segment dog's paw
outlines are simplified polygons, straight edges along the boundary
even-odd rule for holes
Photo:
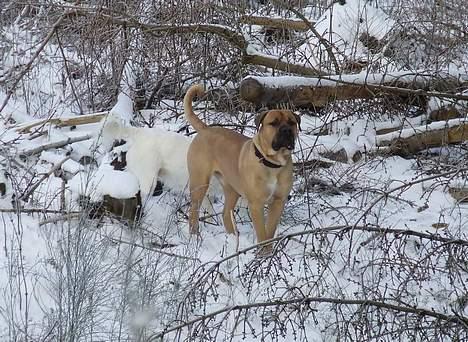
[[[272,256],[273,255],[274,247],[274,243],[271,243],[264,245],[257,248],[256,255],[257,258],[267,258]]]

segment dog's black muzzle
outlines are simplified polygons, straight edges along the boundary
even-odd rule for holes
[[[287,125],[283,125],[279,128],[278,132],[273,140],[272,145],[273,150],[277,151],[281,149],[283,147],[289,149],[289,150],[293,150],[295,145],[295,138],[293,129],[289,126]]]

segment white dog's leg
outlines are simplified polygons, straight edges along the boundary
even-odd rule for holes
[[[135,175],[139,181],[141,194],[143,196],[151,196],[156,185],[157,184],[158,176],[161,166],[160,156],[155,153],[150,153],[145,149],[140,149],[134,145],[128,151],[126,156],[127,166],[127,170]]]

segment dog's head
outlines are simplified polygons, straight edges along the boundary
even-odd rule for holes
[[[281,150],[285,152],[287,151],[291,152],[294,148],[297,135],[300,128],[300,116],[289,110],[271,110],[258,114],[255,120],[255,123],[261,137],[267,148],[277,152]]]

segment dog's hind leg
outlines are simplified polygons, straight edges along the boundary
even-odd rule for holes
[[[191,205],[189,215],[189,225],[191,234],[199,234],[199,211],[209,186],[210,178],[209,174],[196,175],[192,173],[190,175],[190,191]]]
[[[234,221],[233,220],[234,216],[230,214],[232,213],[240,196],[230,185],[226,184],[225,183],[224,188],[225,202],[223,212],[223,220],[225,228],[228,234],[237,234]]]

